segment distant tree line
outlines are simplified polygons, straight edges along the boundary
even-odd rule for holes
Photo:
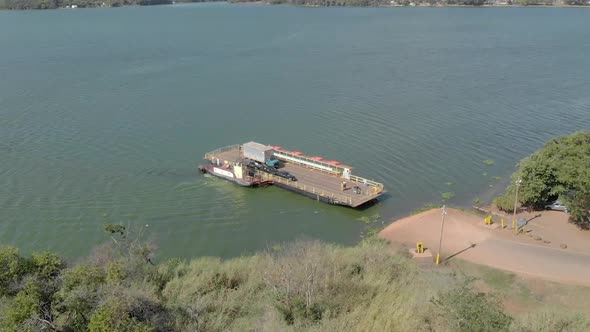
[[[590,5],[590,0],[262,0],[263,3],[270,4],[286,4],[302,6],[320,6],[324,7],[339,6],[361,7],[376,6],[389,6],[393,5],[402,6],[470,6],[497,5],[534,6],[559,6],[563,5],[582,6]],[[88,7],[112,7],[144,5],[157,5],[177,3],[208,2],[224,0],[0,0],[0,9],[52,9],[76,6],[81,8]],[[236,3],[244,3],[255,2],[258,0],[229,0],[229,2]]]
[[[216,1],[222,1],[220,0],[0,0],[0,9],[12,9],[16,10],[35,9],[53,9],[70,7],[75,6],[80,8],[95,7],[110,7],[133,6],[161,5],[175,3],[209,2]]]
[[[496,5],[533,6],[550,6],[573,5],[579,6],[590,5],[589,0],[263,0],[262,2],[269,4],[286,4],[304,6],[320,6],[324,7],[337,6],[365,7],[368,6],[389,6],[393,5],[402,6],[473,6]],[[233,3],[252,2],[256,0],[228,0]]]

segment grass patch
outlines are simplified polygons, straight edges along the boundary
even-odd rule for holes
[[[486,266],[481,265],[477,268],[479,268],[482,279],[485,283],[497,291],[505,292],[511,289],[514,284],[515,280],[515,276],[513,273],[507,272],[500,270],[491,268]]]
[[[512,314],[515,319],[511,327],[511,331],[525,331],[529,332],[536,331],[588,331],[577,329],[529,329],[521,330],[520,326],[530,324],[529,317],[536,317],[545,323],[553,326],[549,318],[545,319],[547,313],[554,318],[568,322],[573,321],[582,326],[590,323],[590,304],[587,300],[590,295],[590,287],[568,285],[544,280],[523,278],[509,272],[465,261],[459,259],[454,261],[450,266],[456,271],[477,279],[478,286],[475,288],[487,292],[496,294],[503,299],[504,303],[509,303],[511,308],[516,305],[523,311]]]
[[[449,200],[451,199],[456,195],[452,192],[445,192],[441,193],[441,198],[444,200]]]
[[[490,166],[495,164],[495,162],[494,161],[490,159],[487,159],[483,161],[484,164],[489,165],[490,165]]]
[[[369,224],[377,222],[380,218],[380,214],[377,213],[370,216],[363,216],[355,220],[360,221],[366,224]]]

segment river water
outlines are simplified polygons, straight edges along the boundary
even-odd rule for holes
[[[558,8],[312,8],[218,4],[203,4],[107,9],[0,12],[0,242],[20,247],[25,251],[50,249],[72,258],[88,254],[93,246],[109,240],[102,229],[105,223],[122,223],[139,230],[159,246],[160,257],[236,256],[297,238],[314,238],[347,245],[356,243],[366,225],[356,219],[377,214],[386,223],[427,203],[441,203],[441,193],[452,192],[451,205],[470,206],[473,199],[488,200],[505,185],[517,161],[533,152],[552,137],[590,129],[590,10]],[[252,140],[337,160],[356,167],[353,173],[383,182],[389,194],[377,205],[361,211],[327,205],[276,188],[248,189],[196,173],[204,153],[215,148]]]

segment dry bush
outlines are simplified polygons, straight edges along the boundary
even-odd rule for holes
[[[256,256],[238,258],[223,262],[217,258],[203,258],[180,264],[175,268],[173,277],[166,284],[162,292],[170,308],[177,314],[178,325],[187,326],[181,330],[204,331],[217,331],[238,330],[247,325],[251,328],[262,314],[265,301],[264,285],[258,276],[257,269],[260,264],[261,257]]]
[[[298,241],[285,245],[282,249],[251,256],[222,261],[215,258],[203,258],[167,267],[160,267],[160,272],[166,275],[162,295],[172,315],[177,331],[399,331],[469,331],[506,330],[510,321],[492,297],[474,292],[469,286],[470,278],[455,274],[448,267],[428,271],[420,269],[402,252],[395,252],[384,240],[366,239],[354,247],[343,247],[312,241]],[[513,322],[513,330],[525,332],[529,322]],[[565,323],[559,322],[547,326],[560,327]]]
[[[581,332],[590,331],[590,321],[579,314],[550,312],[539,312],[526,314],[517,318],[510,327],[510,332]]]

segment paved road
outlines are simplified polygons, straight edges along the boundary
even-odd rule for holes
[[[488,238],[480,243],[474,248],[457,256],[477,263],[511,271],[521,274],[539,277],[560,282],[590,286],[590,255],[568,252],[567,249],[557,249],[517,242],[494,238]]]

